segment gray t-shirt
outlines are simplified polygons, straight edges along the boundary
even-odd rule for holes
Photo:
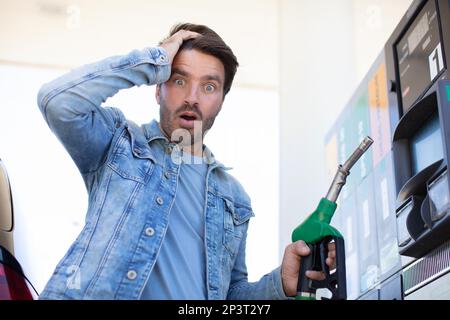
[[[186,161],[181,164],[178,188],[175,201],[170,214],[168,229],[155,265],[140,299],[151,299],[160,300],[173,299],[182,300],[186,299],[203,300],[207,298],[206,285],[206,263],[204,239],[205,227],[204,211],[206,179],[208,165],[201,158],[187,157],[192,161]]]

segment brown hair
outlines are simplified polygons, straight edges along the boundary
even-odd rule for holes
[[[221,61],[224,66],[225,73],[224,86],[224,97],[230,91],[234,77],[236,73],[238,65],[239,65],[236,57],[231,49],[215,31],[204,25],[199,25],[187,23],[181,23],[172,27],[169,37],[171,36],[180,30],[186,30],[196,32],[202,35],[202,36],[184,42],[178,51],[185,50],[195,49],[203,53],[214,56]]]

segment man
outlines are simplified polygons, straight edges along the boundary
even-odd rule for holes
[[[85,227],[58,265],[40,297],[47,299],[285,299],[296,294],[300,257],[309,254],[309,248],[302,242],[289,245],[286,249],[281,267],[271,272],[255,283],[248,283],[245,259],[245,245],[249,220],[253,215],[249,198],[242,187],[215,158],[203,144],[203,137],[213,124],[231,87],[238,64],[232,51],[215,32],[205,26],[188,24],[174,26],[169,36],[159,47],[133,51],[128,55],[108,58],[99,62],[81,67],[43,86],[38,95],[38,104],[49,126],[63,144],[75,162],[84,180],[89,196],[89,203]],[[160,107],[160,123],[154,121],[141,127],[127,120],[119,109],[101,107],[101,104],[120,90],[143,85],[156,85],[156,99]],[[311,271],[310,278],[319,279],[324,275]],[[332,249],[327,263],[332,263],[334,258]]]

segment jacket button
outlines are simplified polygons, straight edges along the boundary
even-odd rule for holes
[[[171,178],[170,177],[170,173],[166,171],[164,174],[164,177],[167,179]]]
[[[129,270],[127,273],[127,277],[129,280],[133,280],[136,279],[137,275],[136,271],[132,270]]]
[[[167,154],[171,154],[173,150],[173,147],[169,145],[169,146],[166,147],[166,152]]]
[[[145,234],[150,237],[154,235],[155,232],[153,228],[152,227],[148,227],[147,229],[146,227]]]
[[[162,198],[158,196],[156,199],[156,201],[159,205],[163,205],[164,202]]]

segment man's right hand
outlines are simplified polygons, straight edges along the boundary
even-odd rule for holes
[[[166,51],[169,57],[169,62],[172,63],[176,54],[183,43],[184,41],[197,38],[199,36],[201,36],[201,34],[195,32],[184,30],[180,30],[174,34],[170,37],[166,39],[161,43],[160,47],[164,48]]]
[[[282,283],[286,296],[293,297],[297,294],[297,289],[301,259],[301,258],[310,254],[310,249],[304,241],[299,241],[290,244],[286,247],[281,267],[281,271]],[[326,260],[326,263],[331,269],[336,268],[336,248],[334,243],[330,243],[328,246],[328,256]],[[325,280],[325,276],[324,272],[308,270],[305,275],[310,279],[320,281]]]

